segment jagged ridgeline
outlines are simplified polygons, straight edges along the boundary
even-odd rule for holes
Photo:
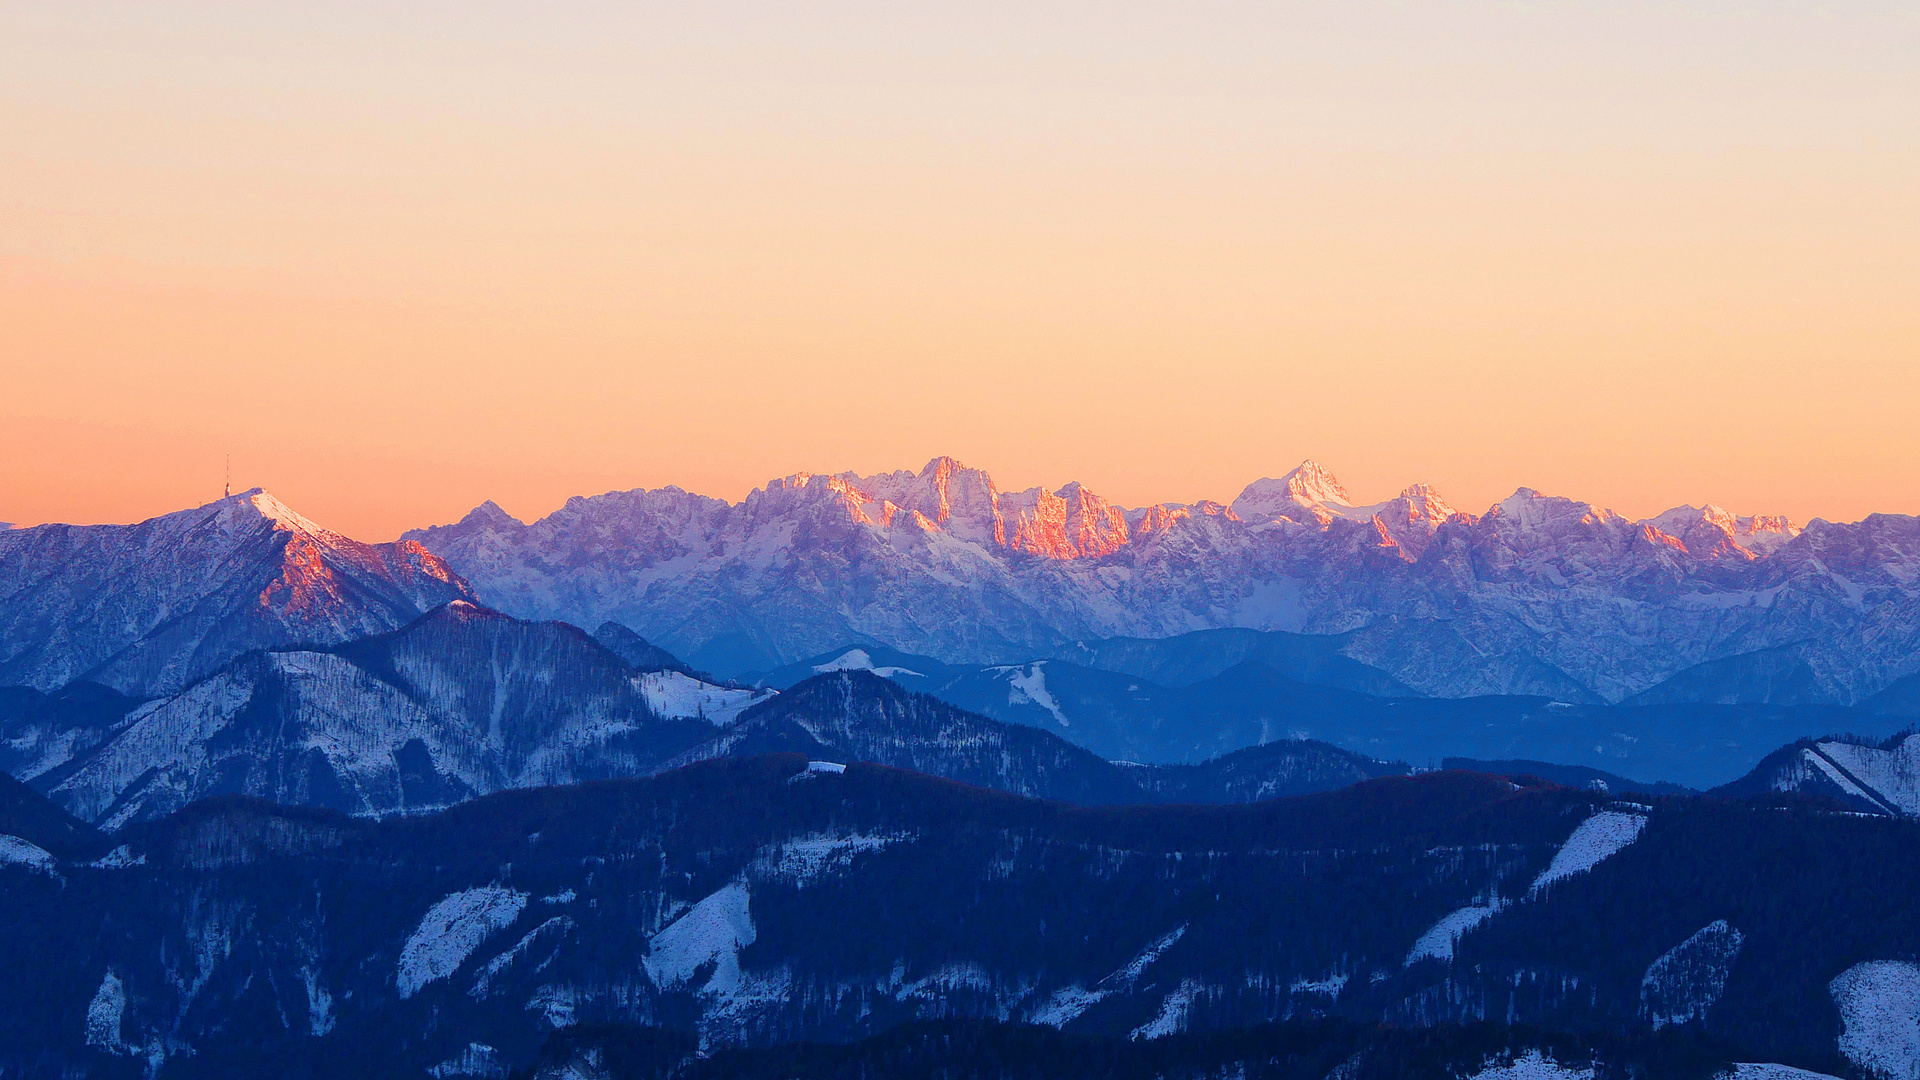
[[[771,482],[736,505],[669,487],[577,498],[541,520],[523,524],[489,502],[458,523],[407,534],[466,577],[486,603],[525,617],[558,618],[588,627],[615,619],[700,667],[726,676],[765,671],[845,645],[882,646],[953,662],[1008,664],[1055,656],[1098,668],[1075,643],[1236,627],[1345,637],[1338,655],[1371,673],[1368,693],[1393,683],[1430,696],[1529,695],[1569,702],[1772,704],[1860,704],[1915,671],[1920,521],[1882,514],[1849,524],[1734,515],[1717,507],[1681,507],[1639,522],[1587,503],[1523,489],[1480,513],[1462,511],[1419,484],[1384,502],[1359,505],[1316,464],[1249,485],[1235,500],[1118,508],[1080,485],[1006,493],[985,473],[939,457],[917,473],[797,475]]]
[[[0,979],[0,1066],[13,1075],[500,1075],[550,1065],[616,1028],[659,1027],[666,1051],[867,1040],[911,1021],[975,1019],[1042,1025],[1087,1043],[1000,1031],[1001,1046],[1113,1047],[1179,1032],[1213,1041],[1169,1043],[1152,1053],[1230,1062],[1249,1045],[1297,1063],[1360,1052],[1467,1068],[1405,1075],[1470,1075],[1505,1052],[1557,1071],[1489,1075],[1576,1077],[1595,1053],[1616,1060],[1783,1062],[1840,1076],[1855,1068],[1901,1067],[1919,944],[1920,823],[1831,812],[1811,803],[1673,799],[1650,805],[1464,772],[1378,779],[1334,792],[1241,806],[1080,807],[1007,795],[874,765],[822,766],[795,754],[702,762],[655,778],[501,793],[436,813],[375,821],[228,797],[102,838],[44,808],[0,866],[0,899],[19,933],[0,936],[0,964],[36,977]],[[815,1052],[793,1049],[740,1058],[744,1076]],[[1316,1018],[1350,1022],[1325,1029],[1247,1029]],[[1484,1023],[1527,1025],[1552,1034],[1487,1030]]]

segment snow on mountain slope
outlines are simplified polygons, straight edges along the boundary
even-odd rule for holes
[[[662,676],[635,672],[576,628],[562,624],[522,622],[457,600],[393,632],[351,642],[334,651],[253,652],[177,694],[139,707],[111,740],[59,770],[49,794],[79,817],[111,824],[154,817],[211,794],[244,793],[288,804],[324,806],[356,814],[377,814],[445,805],[489,791],[645,773],[713,731],[710,722],[697,718],[698,696],[724,711],[753,695],[689,682],[697,692],[678,701],[696,708],[676,719],[649,706],[649,682]]]
[[[1854,1065],[1882,1080],[1920,1080],[1920,966],[1908,961],[1868,961],[1848,968],[1829,985],[1843,1024],[1838,1049]]]
[[[51,875],[57,875],[57,859],[50,853],[30,841],[11,835],[0,835],[0,865],[24,866]]]
[[[1006,494],[984,473],[941,457],[917,473],[784,477],[733,505],[671,488],[578,498],[542,520],[524,524],[485,504],[460,522],[408,534],[465,574],[489,603],[517,614],[593,625],[617,619],[700,667],[726,675],[768,670],[851,643],[876,643],[961,664],[1015,663],[1050,656],[1073,641],[1120,637],[1156,638],[1223,626],[1350,636],[1341,650],[1420,692],[1445,696],[1528,692],[1570,701],[1619,700],[1703,662],[1802,642],[1816,699],[1849,704],[1920,668],[1910,644],[1920,638],[1920,522],[1881,514],[1858,523],[1797,525],[1685,506],[1644,521],[1524,488],[1478,516],[1458,512],[1430,488],[1416,484],[1389,501],[1357,506],[1336,479],[1309,461],[1282,478],[1250,484],[1230,509],[1209,502],[1120,509],[1077,484]]]
[[[1844,778],[1871,793],[1878,801],[1907,816],[1920,816],[1920,736],[1908,736],[1890,748],[1878,748],[1837,741],[1821,741],[1813,749],[1843,772]]]
[[[471,888],[448,896],[428,910],[402,948],[395,977],[400,998],[413,997],[425,984],[452,975],[487,938],[506,929],[516,921],[528,902],[528,894],[497,886]]]
[[[1734,962],[1744,943],[1744,935],[1724,920],[1715,920],[1655,960],[1641,982],[1642,1011],[1657,1028],[1700,1020],[1721,999]]]
[[[738,952],[755,941],[755,927],[749,910],[750,896],[748,885],[735,881],[699,901],[668,926],[652,936],[645,966],[649,977],[660,987],[675,988],[687,985],[704,966],[714,965],[702,988],[710,993],[723,994],[737,987],[742,979]]]
[[[1920,735],[1906,734],[1879,745],[1864,745],[1850,739],[1803,740],[1764,758],[1749,775],[1715,790],[1715,794],[1746,796],[1768,791],[1787,791],[1833,798],[1868,812],[1900,816],[1920,816]]]
[[[640,677],[641,693],[654,713],[665,718],[701,718],[721,728],[731,723],[742,711],[772,696],[773,691],[740,689],[711,684],[677,671],[647,672]]]
[[[1548,866],[1530,885],[1528,895],[1538,894],[1556,882],[1588,871],[1635,841],[1647,824],[1648,816],[1642,811],[1608,809],[1594,814],[1579,825],[1558,850]]]
[[[1418,938],[1406,957],[1405,965],[1409,966],[1423,959],[1437,959],[1448,962],[1453,960],[1455,944],[1467,933],[1501,911],[1505,904],[1497,897],[1485,903],[1463,906],[1443,917]]]
[[[1593,1080],[1596,1071],[1590,1066],[1570,1066],[1560,1064],[1535,1049],[1506,1063],[1489,1066],[1474,1074],[1469,1080]]]
[[[80,677],[140,696],[176,690],[251,648],[333,643],[394,628],[440,604],[474,595],[443,561],[413,541],[371,545],[325,530],[258,489],[133,525],[46,525],[0,532],[0,682],[51,690]]]

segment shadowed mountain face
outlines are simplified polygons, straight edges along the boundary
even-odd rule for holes
[[[173,695],[142,702],[82,683],[52,695],[22,688],[0,691],[0,744],[19,774],[78,816],[111,827],[161,816],[198,799],[233,794],[370,816],[445,806],[490,792],[603,778],[639,777],[688,761],[785,750],[836,763],[879,762],[1004,791],[1083,803],[1224,802],[1324,790],[1404,769],[1327,746],[1242,759],[1239,764],[1186,770],[1163,781],[1158,769],[1122,768],[1047,731],[977,715],[864,671],[829,671],[779,693],[703,682],[675,663],[642,671],[569,624],[525,622],[457,600],[399,629],[332,648],[251,652]]]
[[[575,627],[557,623],[527,623],[457,600],[393,632],[349,643],[331,651],[252,652],[179,693],[138,707],[103,744],[39,775],[36,782],[78,816],[111,825],[159,816],[194,800],[220,794],[242,794],[371,815],[440,806],[491,791],[604,777],[644,775],[715,730],[708,720],[670,713],[659,695],[661,675],[638,673]]]
[[[953,665],[877,647],[857,647],[830,652],[767,675],[774,686],[813,672],[866,671],[994,720],[1040,728],[1110,760],[1168,765],[1195,764],[1251,746],[1314,739],[1368,759],[1434,766],[1451,757],[1497,762],[1550,762],[1612,783],[1631,776],[1627,790],[1703,789],[1732,781],[1785,743],[1835,730],[1883,738],[1907,727],[1912,719],[1891,713],[1827,705],[1724,704],[1582,705],[1536,697],[1384,698],[1289,677],[1329,677],[1326,671],[1295,663],[1281,670],[1264,660],[1242,660],[1214,675],[1218,662],[1190,662],[1191,643],[1178,638],[1160,642],[1129,642],[1114,654],[1089,649],[1081,655],[1177,679],[1206,675],[1184,685],[1161,685],[1137,674],[1093,669],[1059,659],[995,666]],[[1261,638],[1254,632],[1226,631],[1186,636],[1202,639],[1220,634]],[[1177,663],[1154,663],[1154,653],[1180,659]]]
[[[1523,695],[1580,703],[1619,701],[1705,663],[1793,646],[1805,673],[1758,663],[1697,672],[1656,701],[1853,704],[1920,667],[1920,520],[1892,515],[1808,526],[1687,506],[1638,522],[1586,503],[1523,489],[1477,516],[1459,512],[1419,484],[1388,502],[1356,507],[1334,479],[1310,462],[1281,479],[1254,482],[1235,501],[1118,509],[1080,486],[1002,493],[986,474],[941,457],[917,473],[784,477],[734,505],[671,488],[578,498],[539,522],[521,523],[488,503],[458,523],[409,533],[465,575],[489,603],[517,614],[595,625],[612,618],[701,667],[725,675],[768,670],[851,643],[937,657],[946,663],[1000,664],[1055,656],[1098,668],[1135,663],[1094,656],[1127,652],[1114,638],[1157,639],[1203,630],[1239,628],[1332,636],[1332,648],[1304,644],[1293,657],[1241,653],[1245,643],[1222,637],[1191,671],[1261,658],[1298,678],[1306,661],[1372,682],[1347,689],[1442,696]]]
[[[1050,734],[1021,725],[998,723],[929,696],[916,694],[871,673],[852,671],[820,675],[743,714],[733,726],[684,755],[678,762],[789,751],[836,763],[875,762],[1012,793],[1089,804],[1147,802],[1147,795],[1116,765]]]
[[[1240,806],[1083,808],[1019,798],[867,764],[823,773],[796,754],[706,762],[649,779],[505,793],[432,814],[373,821],[228,798],[119,832],[110,855],[87,863],[13,845],[0,863],[0,906],[34,933],[0,935],[0,964],[46,978],[0,980],[0,1071],[80,1075],[371,1075],[497,1076],[534,1063],[556,1029],[655,1024],[704,1049],[863,1038],[917,1019],[1006,1018],[1102,1040],[1227,1031],[1281,1018],[1333,1015],[1372,1028],[1495,1021],[1646,1037],[1661,1023],[1707,1036],[1731,1058],[1846,1072],[1920,939],[1911,897],[1920,886],[1920,825],[1818,810],[1806,804],[1674,799],[1649,807],[1463,772],[1378,779],[1332,793]]]
[[[325,646],[392,629],[452,599],[473,599],[470,589],[441,560],[410,540],[371,546],[331,532],[296,514],[271,496],[257,490],[129,526],[48,525],[0,532],[0,683],[51,690],[82,678],[137,697],[175,691],[251,649],[306,644]]]

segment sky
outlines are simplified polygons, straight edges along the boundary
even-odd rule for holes
[[[1490,0],[1281,2],[654,3],[642,2],[0,3],[0,521],[126,522],[217,498],[230,455],[235,489],[263,485],[312,519],[371,541],[458,517],[486,498],[530,519],[579,494],[671,484],[732,499],[788,472],[915,468],[940,453],[992,471],[1003,490],[1078,481],[1124,505],[1231,498],[1250,480],[1319,459],[1364,503],[1422,481],[1474,511],[1524,485],[1644,516],[1683,502],[1838,521],[1920,505],[1920,4]]]

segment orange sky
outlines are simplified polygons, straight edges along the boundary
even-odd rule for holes
[[[669,483],[731,497],[787,471],[914,468],[941,452],[992,470],[1005,488],[1079,480],[1124,504],[1217,497],[1315,456],[1367,502],[1421,479],[1475,511],[1522,484],[1646,515],[1682,501],[1835,519],[1920,507],[1920,16],[1910,4],[1354,3],[747,5],[509,4],[349,3],[302,15],[243,3],[0,5],[0,521],[129,521],[217,496],[226,452],[238,487],[262,484],[317,521],[372,540],[456,516],[486,497],[533,517],[575,494]]]

